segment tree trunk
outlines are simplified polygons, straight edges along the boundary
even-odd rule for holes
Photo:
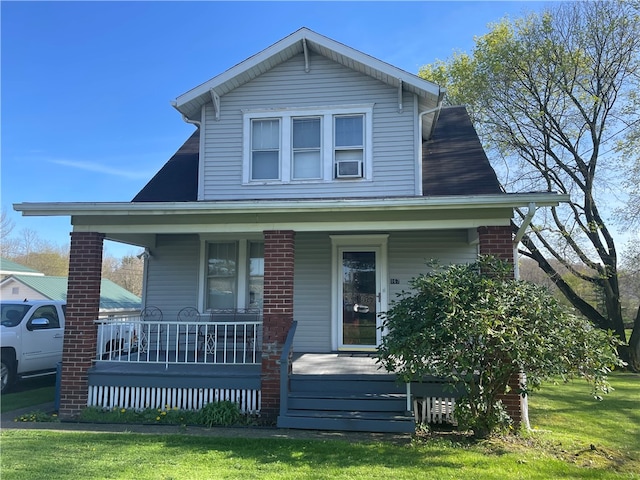
[[[632,332],[628,344],[627,359],[623,358],[628,364],[628,369],[635,372],[640,372],[640,307],[639,305],[635,319]]]

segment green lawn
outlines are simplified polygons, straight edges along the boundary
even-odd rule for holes
[[[530,415],[534,433],[524,436],[473,443],[452,435],[441,435],[417,440],[408,445],[388,443],[350,443],[338,440],[306,440],[202,437],[186,435],[159,435],[86,433],[58,431],[6,429],[1,432],[2,454],[0,461],[3,480],[44,478],[51,479],[258,479],[483,479],[528,479],[583,478],[587,479],[640,478],[640,375],[618,373],[612,376],[612,383],[616,390],[601,402],[590,400],[587,384],[548,385],[530,398]]]
[[[8,412],[49,402],[54,402],[55,396],[55,377],[50,376],[24,380],[15,387],[16,392],[2,395],[0,406],[0,413]]]

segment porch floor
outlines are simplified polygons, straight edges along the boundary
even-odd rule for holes
[[[175,388],[209,388],[214,385],[218,388],[229,388],[259,390],[261,383],[261,364],[183,363],[161,363],[97,361],[89,371],[89,385],[102,386]],[[292,370],[294,376],[316,376],[329,375],[361,377],[393,377],[377,366],[373,355],[357,353],[301,353],[294,356]]]
[[[161,363],[97,361],[92,370],[108,373],[125,375],[134,373],[141,374],[158,374],[175,375],[188,374],[192,376],[208,376],[215,372],[215,375],[235,376],[240,375],[244,376],[248,375],[260,377],[261,364],[201,363]],[[388,373],[380,365],[376,364],[375,354],[342,352],[338,353],[294,353],[292,369],[293,374],[308,375],[383,375]]]
[[[294,353],[292,369],[292,374],[311,375],[384,375],[389,373],[382,366],[376,363],[376,358],[375,354],[344,352],[337,353]]]

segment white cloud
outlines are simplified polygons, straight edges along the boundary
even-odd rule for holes
[[[119,177],[133,180],[144,179],[149,179],[154,174],[145,171],[135,170],[130,167],[121,169],[111,167],[96,163],[66,160],[51,160],[51,162],[60,165],[77,169],[105,174]]]

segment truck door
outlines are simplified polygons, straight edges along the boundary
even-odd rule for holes
[[[55,368],[56,364],[61,361],[63,344],[64,330],[58,309],[55,305],[44,305],[38,307],[31,315],[29,319],[24,325],[22,344],[22,357],[20,360],[23,364],[21,371],[32,371]]]

